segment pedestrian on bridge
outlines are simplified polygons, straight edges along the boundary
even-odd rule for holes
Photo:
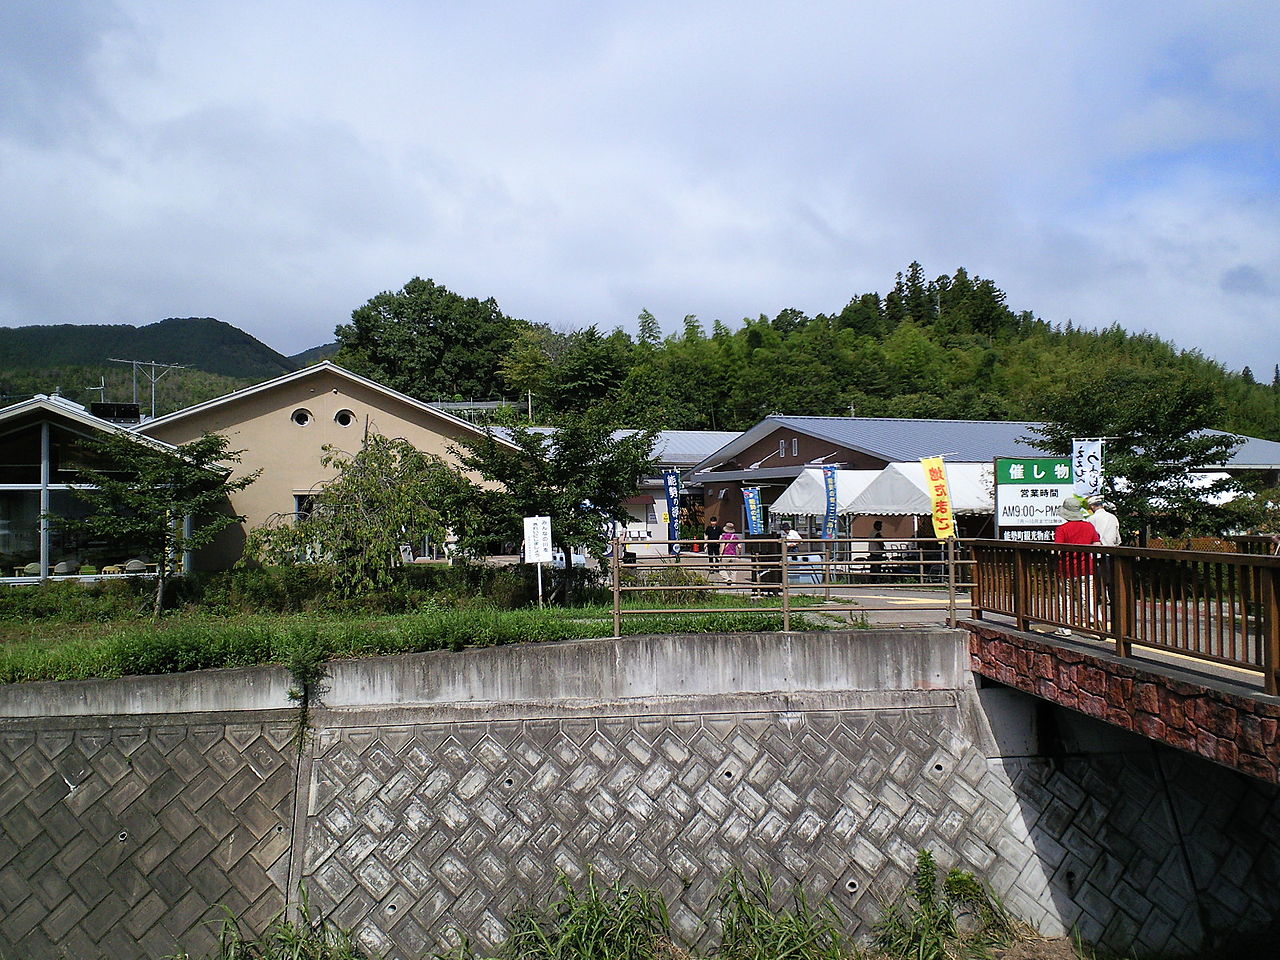
[[[1059,597],[1061,602],[1058,619],[1089,626],[1094,625],[1101,619],[1096,604],[1094,585],[1094,556],[1090,553],[1071,551],[1059,555],[1058,566],[1060,588]],[[1085,503],[1078,497],[1072,495],[1065,498],[1056,513],[1065,521],[1055,528],[1054,543],[1091,545],[1099,543],[1098,529],[1088,521],[1089,513]],[[1061,625],[1054,632],[1059,636],[1071,636],[1072,630]]]

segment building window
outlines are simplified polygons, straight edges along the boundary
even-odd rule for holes
[[[350,410],[344,409],[337,412],[334,417],[335,422],[340,426],[344,427],[348,427],[354,423],[356,418],[354,413]]]
[[[310,411],[304,408],[298,408],[292,413],[291,418],[292,422],[299,426],[306,426],[312,421],[312,415]]]
[[[792,456],[798,456],[798,438],[792,438],[792,446],[791,450]]]
[[[779,441],[779,448],[778,453],[780,457],[786,457],[786,443],[785,439]]]

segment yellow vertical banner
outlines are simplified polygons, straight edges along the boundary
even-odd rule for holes
[[[934,535],[939,539],[947,539],[955,536],[955,526],[951,499],[945,466],[942,457],[921,458],[926,484],[931,500]]]

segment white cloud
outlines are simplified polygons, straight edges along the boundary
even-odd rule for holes
[[[839,309],[853,294],[885,289],[912,258],[934,276],[962,265],[1007,289],[1010,305],[1055,320],[1148,329],[1238,366],[1269,368],[1276,358],[1257,355],[1280,295],[1280,204],[1276,201],[1277,45],[1266,4],[935,3],[528,3],[170,3],[127,0],[59,13],[63,5],[30,3],[7,45],[29,53],[0,74],[15,94],[0,111],[0,212],[9,228],[0,251],[0,322],[148,322],[169,315],[218,315],[288,353],[322,342],[366,298],[423,274],[468,295],[495,296],[509,313],[555,324],[628,324],[647,306],[672,330],[685,313],[729,321],[794,305],[809,312]]]

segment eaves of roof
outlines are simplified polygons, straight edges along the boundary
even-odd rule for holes
[[[134,427],[134,431],[143,433],[155,426],[171,423],[302,379],[327,373],[372,390],[388,398],[407,405],[472,433],[483,434],[483,430],[461,418],[355,373],[326,360],[321,362],[204,402],[194,405]],[[499,437],[499,441],[515,448],[505,437]]]

